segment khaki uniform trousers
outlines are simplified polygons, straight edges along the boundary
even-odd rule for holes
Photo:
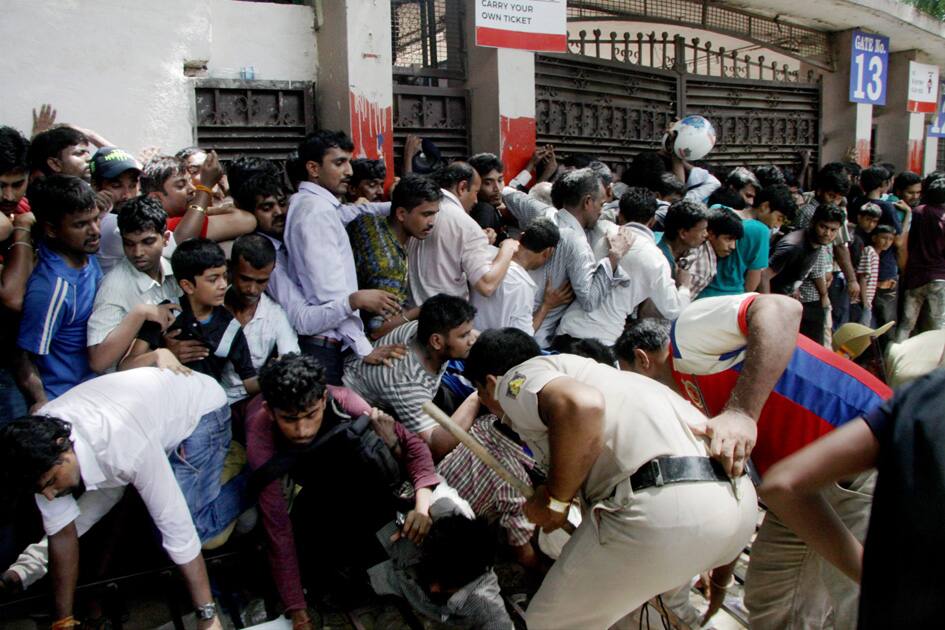
[[[773,513],[768,511],[752,547],[745,585],[745,604],[749,612],[749,623],[751,630],[820,630],[826,628],[841,630],[856,630],[859,599],[859,586],[810,548]],[[859,475],[848,484],[835,485],[824,492],[824,496],[843,522],[861,542],[865,539],[871,509],[876,473],[872,471]]]
[[[731,483],[722,482],[683,483],[650,488],[634,493],[628,480],[618,485],[612,498],[593,506],[568,542],[527,609],[526,619],[529,630],[605,630],[655,595],[679,586],[704,570],[728,563],[738,555],[753,533],[757,517],[757,498],[749,477],[739,479],[740,499],[736,499]]]

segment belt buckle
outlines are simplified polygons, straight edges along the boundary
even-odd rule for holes
[[[654,485],[656,487],[661,487],[665,484],[659,460],[655,459],[650,462],[653,473]]]

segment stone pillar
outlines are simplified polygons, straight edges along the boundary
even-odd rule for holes
[[[927,175],[936,169],[937,165],[938,149],[939,138],[930,136],[927,135],[925,147],[924,168],[922,174]]]
[[[820,159],[821,164],[845,159],[852,150],[856,150],[858,162],[860,153],[864,150],[867,161],[870,152],[869,142],[872,126],[872,115],[868,121],[865,111],[849,101],[850,63],[850,55],[852,47],[852,29],[832,34],[831,41],[832,54],[836,65],[836,72],[826,72],[805,64],[801,65],[802,76],[806,76],[808,69],[814,69],[823,75],[821,129],[823,141]],[[872,110],[872,106],[864,106]],[[866,142],[862,142],[864,135]]]
[[[333,0],[322,4],[324,19],[319,35],[319,75],[316,88],[320,128],[344,129],[350,135],[355,145],[353,156],[384,160],[387,167],[387,184],[392,181],[394,173],[393,144],[393,90],[392,75],[391,6],[389,0]]]
[[[472,153],[489,152],[497,154],[505,166],[506,182],[522,169],[533,153],[536,139],[534,54],[526,51],[480,47],[475,46],[475,1],[466,0],[466,36],[468,76],[467,87],[470,92],[471,127],[470,132]]]
[[[862,167],[869,167],[872,129],[873,105],[869,104],[856,103],[856,110],[855,135],[855,148],[856,162]]]

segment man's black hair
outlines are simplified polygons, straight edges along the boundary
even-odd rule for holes
[[[487,375],[502,377],[509,369],[541,354],[541,350],[534,338],[520,329],[508,327],[507,328],[486,330],[480,334],[465,361],[464,376],[475,385],[485,385]]]
[[[468,322],[473,321],[477,309],[461,298],[440,293],[425,301],[420,309],[417,328],[417,340],[422,344],[426,344],[433,334],[447,335],[452,330]]]
[[[162,236],[167,228],[167,214],[160,201],[145,194],[141,194],[120,204],[117,209],[117,225],[122,236],[139,232],[153,231]]]
[[[857,217],[864,216],[869,216],[878,219],[882,218],[882,208],[876,202],[868,201],[859,208],[857,213]]]
[[[289,353],[268,361],[259,371],[258,376],[259,386],[264,400],[272,410],[293,413],[305,411],[324,397],[326,391],[325,372],[320,363],[314,358],[308,355],[296,353]]]
[[[62,152],[69,147],[88,143],[87,137],[81,132],[69,126],[59,126],[37,134],[30,143],[28,154],[29,166],[31,170],[40,170],[46,177],[55,173],[48,165],[48,158],[58,158]]]
[[[173,273],[178,282],[182,280],[187,280],[194,284],[196,276],[202,275],[208,269],[226,265],[226,258],[223,250],[218,244],[211,240],[203,238],[193,238],[179,244],[172,255],[171,262]]]
[[[417,568],[420,583],[428,589],[433,583],[448,592],[460,589],[481,576],[493,565],[497,551],[497,542],[487,521],[483,519],[471,519],[461,514],[451,514],[435,519],[421,546],[421,558]]]
[[[670,206],[664,220],[664,238],[671,240],[677,238],[679,231],[691,229],[701,221],[707,221],[708,217],[706,207],[702,204],[697,202],[685,200],[680,200]]]
[[[663,158],[656,151],[644,151],[633,157],[621,174],[621,181],[631,187],[643,187],[659,193],[656,189],[661,176],[666,170]]]
[[[366,180],[386,180],[387,169],[384,161],[380,159],[376,160],[365,158],[358,158],[351,161],[352,173],[349,184],[352,187],[356,186]]]
[[[85,211],[95,206],[95,193],[91,186],[81,178],[74,176],[57,174],[51,176],[38,179],[31,183],[27,192],[27,196],[30,202],[31,209],[38,221],[58,227],[66,215]]]
[[[923,199],[925,203],[932,205],[940,206],[945,205],[945,176],[940,176],[933,179],[923,186]]]
[[[255,209],[257,202],[257,198],[265,199],[271,196],[277,200],[284,202],[288,195],[281,177],[267,172],[258,172],[249,177],[237,190],[232,192],[235,205],[239,208],[252,213]]]
[[[675,194],[681,197],[685,194],[686,190],[685,184],[671,172],[665,171],[658,176],[653,188],[650,188],[653,192],[662,197],[666,197],[672,194]]]
[[[304,162],[299,158],[297,150],[290,154],[286,159],[284,165],[284,171],[293,192],[298,190],[300,184],[307,180],[307,171]]]
[[[622,194],[619,201],[619,211],[624,220],[645,225],[654,217],[658,208],[658,202],[654,193],[643,187],[630,187],[627,191]]]
[[[299,157],[304,165],[311,161],[321,164],[326,154],[330,149],[335,148],[348,152],[354,151],[354,144],[344,131],[318,130],[307,135],[298,146]]]
[[[502,174],[504,170],[504,166],[497,156],[491,153],[480,153],[470,157],[467,162],[479,173],[480,177],[484,177],[494,170]]]
[[[917,174],[911,171],[904,171],[895,176],[892,188],[893,192],[902,191],[911,186],[922,183],[922,178]]]
[[[267,174],[281,180],[281,170],[275,162],[267,159],[255,156],[240,156],[228,164],[226,168],[226,174],[230,192],[234,199],[241,194],[241,187],[253,176],[257,174]],[[237,206],[244,210],[251,211],[253,207],[247,208]]]
[[[577,169],[581,169],[589,167],[592,161],[598,159],[591,155],[582,153],[572,153],[562,159],[561,164],[565,167]]]
[[[411,173],[405,175],[391,193],[391,211],[401,207],[409,212],[424,203],[439,201],[443,196],[441,188],[428,176]]]
[[[588,195],[596,198],[604,194],[601,181],[597,174],[589,168],[582,168],[564,173],[554,182],[551,192],[551,196],[554,207],[559,208],[571,208],[578,207]]]
[[[850,193],[851,181],[848,171],[844,168],[842,163],[831,163],[821,168],[814,179],[814,188],[816,192],[829,193],[835,193],[845,196]]]
[[[797,209],[797,205],[793,195],[789,187],[785,185],[774,185],[762,189],[755,198],[755,204],[758,208],[762,203],[768,202],[770,211],[777,211],[784,215],[786,220],[793,221],[795,217]]]
[[[765,188],[776,185],[786,185],[785,175],[780,167],[773,165],[763,165],[754,169],[753,173],[761,186],[761,188]]]
[[[737,167],[730,172],[725,179],[724,186],[733,190],[739,191],[750,185],[757,189],[761,187],[760,183],[755,175],[748,169],[744,167]]]
[[[883,168],[878,166],[871,166],[862,170],[860,177],[860,186],[866,194],[883,186],[886,181],[890,178],[890,174]]]
[[[588,166],[587,168],[591,169],[598,177],[603,185],[606,187],[611,185],[614,181],[613,173],[610,167],[600,160],[593,160]]]
[[[597,339],[590,338],[584,339],[573,337],[569,335],[558,335],[553,339],[550,349],[562,354],[570,354],[591,359],[605,365],[612,366],[616,363],[616,358],[611,348],[602,343]]]
[[[560,232],[555,222],[547,217],[537,217],[528,223],[519,240],[521,247],[533,252],[541,252],[550,247],[556,247],[560,240]]]
[[[73,448],[69,439],[71,432],[71,424],[58,418],[47,416],[32,415],[19,418],[0,426],[0,488],[6,499],[16,499],[26,490],[35,492],[39,481],[60,459],[63,454]]]
[[[888,162],[878,162],[877,165],[885,169],[891,176],[896,173],[898,169],[894,163]]]
[[[851,161],[844,161],[839,163],[848,174],[852,178],[856,178],[861,176],[863,169],[858,163]]]
[[[205,151],[199,147],[195,146],[190,146],[179,150],[174,156],[180,159],[185,161],[194,155]]]
[[[744,209],[746,205],[744,198],[735,190],[725,187],[721,187],[712,192],[705,204],[710,208],[716,205],[721,205],[736,210]]]
[[[726,235],[739,240],[744,234],[744,229],[742,220],[732,209],[723,207],[718,207],[708,211],[708,218],[707,229],[717,236]]]
[[[0,175],[4,175],[9,173],[29,170],[29,162],[28,157],[30,142],[18,130],[7,126],[0,126]]]
[[[639,349],[649,352],[658,352],[665,348],[669,342],[669,327],[665,321],[653,318],[646,318],[638,320],[632,324],[620,335],[614,346],[614,351],[617,357],[630,365],[635,365],[635,357],[634,350]]]
[[[869,235],[871,238],[879,235],[886,234],[897,235],[894,227],[890,225],[883,224],[879,224]]]
[[[173,177],[187,174],[185,161],[175,156],[163,155],[153,157],[144,164],[139,181],[141,192],[145,194],[153,192],[165,193],[164,184]]]
[[[254,269],[259,270],[275,263],[276,259],[276,251],[274,246],[268,238],[258,233],[251,233],[237,238],[233,243],[230,259],[231,266],[235,269],[241,259],[246,261]]]
[[[817,223],[831,222],[843,223],[845,215],[844,211],[835,204],[824,203],[819,205],[812,216],[810,225],[812,230]]]
[[[471,186],[476,174],[475,170],[469,163],[461,161],[454,161],[440,168],[432,174],[434,181],[443,189],[451,190],[456,187],[459,183],[464,182]]]

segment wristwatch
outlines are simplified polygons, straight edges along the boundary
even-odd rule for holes
[[[194,608],[196,616],[199,621],[208,621],[217,616],[217,608],[215,602],[211,602]]]
[[[548,509],[555,512],[562,514],[567,514],[569,510],[570,506],[570,502],[560,501],[549,495],[548,502]]]

